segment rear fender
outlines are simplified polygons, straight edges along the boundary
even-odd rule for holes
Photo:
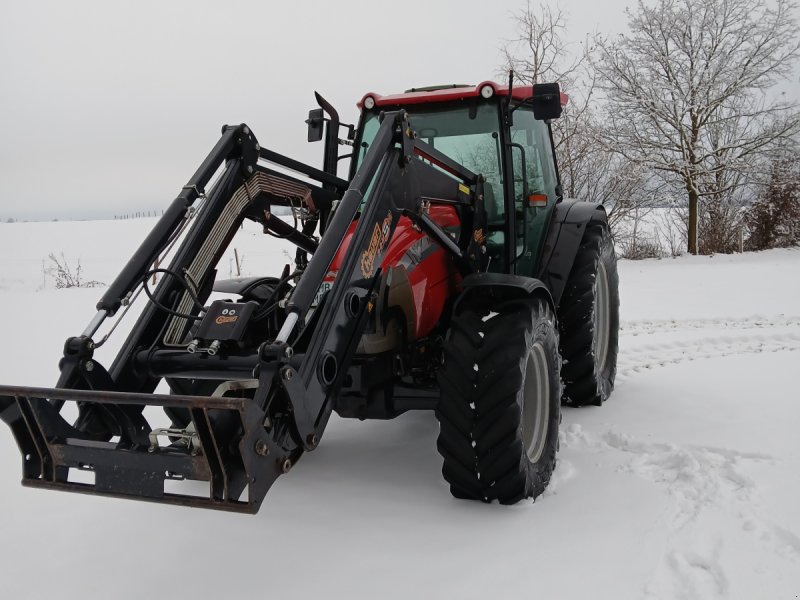
[[[538,297],[546,300],[555,313],[555,306],[551,294],[547,287],[541,280],[517,275],[484,272],[469,275],[463,279],[462,284],[463,291],[455,303],[453,313],[458,314],[462,303],[469,297],[470,302],[483,300],[492,305],[507,301],[533,297]]]
[[[540,279],[549,290],[556,305],[559,303],[585,231],[590,221],[608,223],[605,209],[602,205],[574,200],[566,200],[556,205],[545,242],[542,261],[538,275]]]

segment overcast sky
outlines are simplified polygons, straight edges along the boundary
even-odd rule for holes
[[[355,102],[366,92],[393,93],[415,86],[457,82],[475,83],[496,77],[502,40],[513,36],[512,12],[524,6],[524,0],[330,1],[274,2],[82,1],[32,2],[0,0],[0,218],[34,219],[100,217],[166,207],[217,140],[222,123],[249,123],[262,145],[317,166],[321,165],[322,144],[306,144],[305,119],[316,89],[334,104],[345,122],[356,120]],[[591,31],[615,32],[624,29],[623,9],[633,0],[561,0],[569,17],[570,37],[578,40]]]

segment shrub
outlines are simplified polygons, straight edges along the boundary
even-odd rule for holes
[[[662,258],[666,254],[660,242],[656,239],[630,238],[632,239],[620,241],[618,245],[620,257],[625,259],[636,260],[655,258]]]
[[[52,253],[48,257],[50,264],[44,267],[45,274],[53,278],[56,289],[71,288],[86,288],[101,287],[106,285],[99,281],[82,279],[82,267],[78,258],[74,268],[71,267],[62,252],[59,257]]]
[[[745,223],[749,232],[746,244],[748,250],[761,250],[770,248],[794,246],[800,244],[800,165],[798,160],[785,159],[774,162],[770,174],[770,179],[759,197],[748,210],[745,216]]]

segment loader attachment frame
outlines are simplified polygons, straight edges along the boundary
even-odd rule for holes
[[[0,386],[0,418],[10,425],[23,457],[23,486],[87,493],[241,512],[255,513],[264,494],[278,474],[262,467],[266,455],[261,412],[246,398],[206,397]],[[88,403],[114,411],[133,406],[173,407],[188,410],[192,416],[191,434],[148,428],[143,418],[139,427],[124,432],[114,441],[91,440],[62,419],[52,401]],[[209,414],[228,412],[238,421],[236,451],[215,433]],[[165,490],[165,481],[206,481],[209,487],[194,486],[194,495]],[[77,470],[93,474],[94,481],[74,481],[71,476]]]
[[[399,219],[405,215],[449,253],[463,276],[487,269],[485,246],[486,214],[483,205],[483,179],[418,139],[405,111],[386,112],[374,141],[350,183],[260,147],[247,125],[223,128],[222,138],[97,304],[98,312],[81,336],[67,339],[56,389],[0,386],[0,417],[11,427],[23,456],[23,481],[25,485],[243,512],[256,512],[273,482],[319,443],[367,322],[375,306],[382,261]],[[217,263],[244,218],[260,221],[266,230],[281,231],[270,215],[270,203],[283,194],[305,195],[304,202],[323,215],[326,229],[319,243],[304,230],[285,236],[313,256],[306,264],[298,259],[296,284],[280,309],[284,317],[275,335],[252,347],[230,346],[200,352],[192,325],[212,314],[205,304],[211,292]],[[173,242],[197,198],[205,200],[161,280],[108,370],[95,359],[95,336],[106,318],[117,312],[152,273],[153,262]],[[158,382],[167,377],[225,379],[211,396],[153,394]],[[344,261],[323,302],[311,316],[312,303],[354,219],[356,224]],[[461,230],[455,239],[425,215],[431,202],[452,205],[460,212]],[[189,415],[180,426],[156,429],[147,419],[149,406]],[[197,480],[209,486],[194,494],[172,492],[167,482],[177,479]],[[65,402],[77,404],[79,417],[72,424],[60,413]],[[69,476],[76,471],[94,472],[94,483],[74,481]],[[205,186],[222,166],[216,185],[206,193]],[[282,172],[257,163],[259,158],[282,167]],[[285,174],[285,169],[296,171],[302,179]]]

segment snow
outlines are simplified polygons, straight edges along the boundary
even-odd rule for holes
[[[800,363],[800,249],[737,255],[620,262],[622,321],[617,388],[605,406],[564,410],[558,468],[549,489],[539,500],[506,507],[459,501],[449,497],[435,448],[437,426],[432,414],[414,413],[384,423],[332,419],[320,446],[274,486],[257,517],[21,488],[19,453],[7,428],[0,429],[0,480],[4,494],[0,514],[0,586],[3,598],[139,598],[144,595],[197,597],[452,598],[791,598],[800,593],[800,445],[796,432],[800,411],[794,371]],[[63,253],[73,265],[79,257],[86,278],[109,282],[154,221],[145,219],[126,221],[0,224],[0,314],[4,315],[0,378],[3,383],[52,386],[64,338],[81,332],[92,316],[102,289],[56,289],[41,270],[48,253]],[[247,272],[275,274],[287,260],[282,243],[246,228],[235,241]]]

